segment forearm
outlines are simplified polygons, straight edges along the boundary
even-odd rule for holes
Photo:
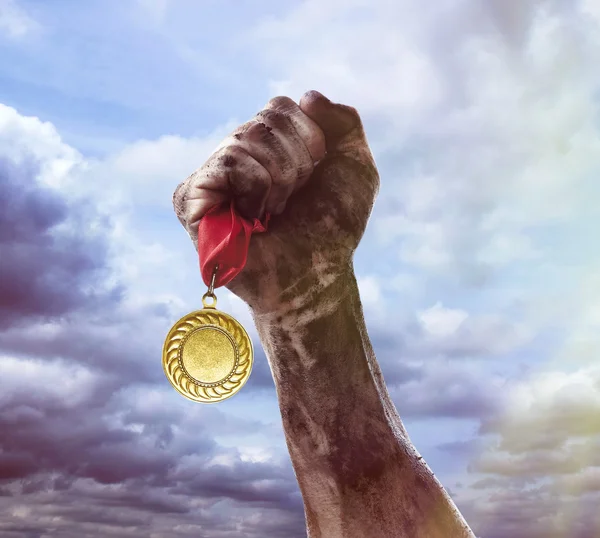
[[[303,307],[281,305],[280,312],[253,315],[274,376],[287,443],[305,503],[310,536],[367,536],[456,537],[469,536],[460,525],[456,525],[454,507],[437,481],[413,448],[389,397],[368,337],[362,313],[357,285],[352,269],[348,267],[323,289],[306,299]]]
[[[352,271],[349,267],[321,290],[315,291],[312,296],[296,302],[301,305],[283,305],[275,312],[267,314],[254,314],[254,319],[273,374],[286,435],[293,438],[295,451],[305,450],[313,462],[318,457],[324,465],[330,458],[330,448],[347,451],[355,448],[359,453],[365,451],[348,442],[377,437],[377,442],[387,443],[386,451],[396,449],[399,437],[405,434],[381,379],[373,370],[380,372],[367,335],[360,305],[357,284]],[[337,458],[330,463],[334,467],[340,464]],[[303,441],[296,447],[296,438]]]

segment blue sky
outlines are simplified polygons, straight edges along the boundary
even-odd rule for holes
[[[598,129],[600,6],[596,0],[442,1],[430,5],[414,0],[272,2],[165,0],[52,1],[0,0],[0,238],[2,302],[0,306],[0,529],[3,536],[203,536],[219,538],[303,535],[302,505],[287,454],[271,375],[245,304],[225,290],[219,290],[219,305],[242,321],[254,339],[257,355],[252,378],[237,396],[216,406],[196,406],[181,398],[165,381],[160,362],[161,343],[173,321],[199,306],[203,289],[193,246],[170,208],[174,186],[205,161],[223,137],[277,94],[298,98],[310,88],[359,109],[380,171],[382,188],[355,262],[368,329],[392,396],[413,440],[480,537],[589,537],[598,531],[600,400],[599,342],[600,258],[594,230],[599,216],[600,139]]]
[[[143,138],[156,138],[165,134],[188,136],[204,133],[227,118],[260,109],[270,95],[263,82],[268,75],[262,65],[257,66],[252,53],[246,46],[247,34],[253,23],[280,13],[277,2],[269,2],[258,8],[246,2],[135,2],[110,1],[106,2],[19,2],[18,7],[31,18],[27,41],[14,47],[14,40],[2,43],[2,98],[6,104],[13,104],[34,115],[42,113],[57,126],[66,141],[89,153],[101,154],[121,144]]]

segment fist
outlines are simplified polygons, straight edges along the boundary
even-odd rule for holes
[[[205,164],[178,186],[173,197],[175,212],[196,246],[199,221],[211,207],[233,199],[240,214],[248,218],[261,218],[266,211],[271,214],[267,232],[252,236],[245,269],[226,286],[259,313],[277,310],[310,292],[315,293],[351,267],[352,256],[364,232],[379,186],[379,176],[357,111],[350,107],[333,103],[318,92],[312,90],[303,96],[298,104],[286,97],[275,97],[251,120],[234,130],[219,146]]]

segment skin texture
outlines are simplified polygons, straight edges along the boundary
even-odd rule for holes
[[[263,110],[228,136],[206,163],[176,188],[173,201],[176,214],[197,246],[197,222],[211,206],[234,198],[238,212],[247,217],[261,217],[265,211],[273,213],[267,232],[253,236],[245,269],[227,287],[249,305],[274,378],[288,448],[304,501],[308,537],[313,538],[475,538],[448,495],[411,442],[391,400],[368,337],[353,268],[353,254],[363,234],[379,188],[379,177],[357,110],[333,103],[315,90],[303,95],[298,105],[287,97],[274,97]]]

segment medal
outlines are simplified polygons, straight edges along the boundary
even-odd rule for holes
[[[202,298],[204,308],[190,313],[183,317],[173,325],[166,338],[163,349],[163,368],[168,379],[177,391],[184,396],[197,402],[210,403],[221,401],[234,395],[240,390],[250,376],[253,362],[253,348],[251,340],[242,325],[230,315],[217,310],[214,283],[218,267],[215,266],[210,287]]]
[[[253,344],[244,327],[234,318],[216,308],[217,300],[214,289],[231,281],[245,266],[251,233],[265,231],[269,216],[265,216],[264,223],[255,218],[252,222],[239,216],[232,202],[212,209],[200,220],[198,231],[198,249],[202,277],[209,290],[202,297],[203,309],[192,312],[178,320],[169,331],[164,343],[162,355],[162,364],[167,379],[180,394],[193,401],[204,403],[215,403],[226,399],[237,393],[249,378],[253,363]]]

